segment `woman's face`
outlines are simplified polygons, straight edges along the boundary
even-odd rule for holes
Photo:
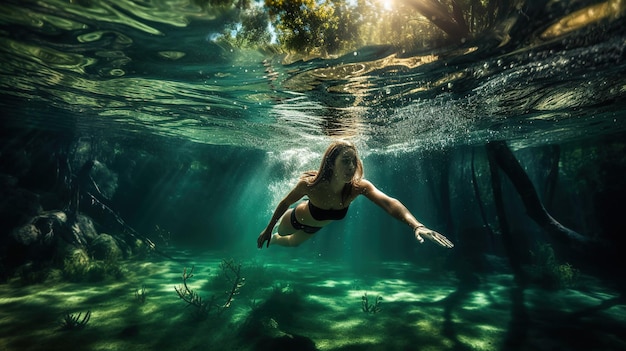
[[[357,168],[357,160],[355,151],[348,148],[341,151],[336,159],[334,163],[333,174],[337,179],[344,183],[349,183],[353,178]]]

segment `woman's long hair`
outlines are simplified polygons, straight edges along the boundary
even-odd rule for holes
[[[345,185],[342,194],[342,201],[345,201],[349,195],[354,185],[358,185],[358,183],[363,177],[364,172],[362,163],[358,155],[357,149],[354,144],[348,141],[339,140],[332,143],[327,149],[322,159],[320,167],[318,171],[307,171],[302,174],[301,179],[307,181],[310,187],[313,187],[323,181],[330,181],[333,175],[333,168],[336,160],[343,150],[350,149],[355,153],[356,161],[356,168],[355,173],[351,181]]]

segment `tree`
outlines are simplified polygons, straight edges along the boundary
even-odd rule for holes
[[[314,0],[266,0],[265,5],[273,22],[279,32],[279,40],[286,49],[307,53],[313,53],[317,52],[322,54],[335,53],[355,42],[358,35],[358,27],[356,19],[352,14],[348,5],[339,0],[318,2]]]
[[[450,6],[447,6],[436,0],[409,0],[407,3],[447,34],[451,39],[459,41],[469,38],[469,29],[463,16],[464,10],[456,0],[450,0]]]
[[[278,46],[282,51],[312,55],[340,54],[367,45],[389,44],[399,48],[408,50],[442,41],[445,35],[447,41],[462,42],[488,28],[492,27],[504,18],[514,6],[512,0],[416,0],[396,1],[392,9],[384,8],[382,1],[358,0],[354,1],[338,0],[264,0],[264,7],[250,0],[193,0],[203,9],[223,22],[220,39],[236,47],[263,48],[272,45]],[[271,42],[273,35],[278,43]]]

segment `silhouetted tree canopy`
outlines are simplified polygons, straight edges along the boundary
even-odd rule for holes
[[[520,37],[539,29],[545,29],[553,21],[570,13],[595,6],[586,1],[563,1],[556,4],[547,4],[541,1],[523,0],[263,0],[194,0],[203,10],[223,22],[222,32],[214,39],[236,47],[259,49],[271,48],[283,52],[325,56],[342,53],[367,45],[392,45],[402,50],[406,50],[442,44],[461,43],[475,38],[489,30],[504,38],[508,38],[512,35]]]

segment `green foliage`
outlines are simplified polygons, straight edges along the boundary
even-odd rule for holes
[[[225,42],[232,46],[240,48],[264,48],[271,45],[272,36],[268,29],[269,19],[267,12],[259,8],[252,8],[241,12],[237,21],[228,24],[221,33],[220,42]]]
[[[456,1],[420,0],[392,2],[359,0],[354,1],[338,0],[263,0],[264,7],[252,0],[194,0],[195,4],[222,23],[213,40],[222,46],[288,52],[294,54],[327,56],[344,53],[366,45],[390,44],[404,50],[411,50],[450,39],[456,42],[467,39],[469,33],[478,33],[494,25],[495,17],[508,11],[508,6],[495,6],[496,1]]]
[[[575,287],[578,281],[579,271],[568,263],[559,263],[556,258],[552,247],[548,244],[540,244],[535,252],[531,251],[531,255],[533,263],[530,269],[531,278],[542,287],[548,289],[562,289]]]
[[[327,1],[318,3],[314,0],[266,0],[265,4],[269,11],[269,15],[275,22],[276,28],[281,34],[281,43],[289,50],[309,53],[317,49],[325,50],[329,44],[325,41],[331,41],[335,38],[326,35],[332,28],[336,28],[336,18],[332,4]]]

